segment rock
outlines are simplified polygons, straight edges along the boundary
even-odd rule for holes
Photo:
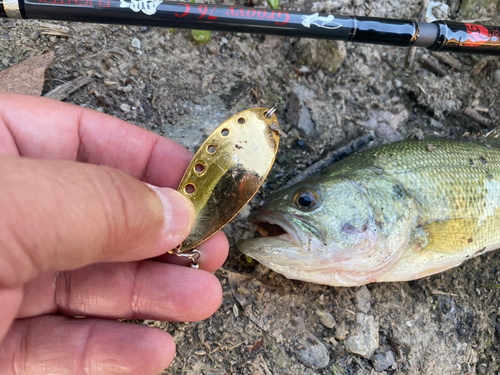
[[[356,307],[362,312],[366,314],[370,310],[371,304],[371,294],[367,287],[364,285],[357,289],[355,296],[355,299]]]
[[[126,93],[130,93],[133,89],[134,88],[130,85],[126,85],[128,86],[122,86],[118,87],[118,91],[120,91]]]
[[[429,23],[434,21],[438,19],[448,19],[449,7],[448,5],[442,2],[434,1],[430,1],[425,16],[425,22]]]
[[[312,67],[318,70],[320,69],[329,73],[336,73],[346,57],[346,51],[345,42],[340,41],[313,39],[300,39],[293,47],[298,57],[300,64]]]
[[[306,137],[313,136],[316,132],[315,125],[311,118],[309,109],[305,107],[304,101],[311,99],[315,95],[313,91],[305,87],[296,84],[292,90],[288,103],[286,119],[290,124],[298,128],[301,135]]]
[[[335,320],[332,314],[329,313],[318,309],[318,310],[315,311],[316,313],[319,317],[321,322],[325,327],[329,328],[333,328],[335,325]]]
[[[387,352],[375,354],[373,356],[371,359],[373,367],[375,371],[380,372],[384,371],[390,367],[395,362],[395,358],[393,353],[390,349]]]
[[[305,365],[310,367],[315,370],[326,367],[330,363],[330,358],[326,347],[318,338],[311,334],[308,334],[307,338],[304,345],[304,348],[299,351],[298,356],[299,360]]]
[[[496,83],[500,84],[500,69],[496,70],[495,70],[494,74],[494,78],[495,82],[498,82]]]
[[[139,49],[141,48],[141,43],[139,39],[135,38],[133,38],[131,43],[132,47]]]
[[[338,325],[335,331],[334,336],[337,340],[344,340],[347,335],[347,331],[346,326],[344,321],[342,321],[339,326]]]
[[[358,313],[356,317],[357,323],[356,328],[356,332],[345,340],[344,343],[347,351],[361,356],[366,358],[370,358],[379,345],[378,323],[376,323],[373,316],[366,315],[362,313]]]
[[[122,103],[119,107],[122,111],[126,113],[130,112],[131,108],[130,105],[126,104],[127,103]]]
[[[404,107],[396,106],[393,109],[400,112],[394,114],[388,111],[378,110],[369,110],[369,117],[363,124],[367,127],[376,129],[381,137],[386,140],[392,142],[403,139],[403,137],[397,129],[402,125],[406,123],[409,117],[409,112]]]

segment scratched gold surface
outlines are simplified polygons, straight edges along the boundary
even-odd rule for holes
[[[273,124],[278,124],[277,116],[273,114],[269,119],[265,115],[269,108],[256,108],[243,111],[233,116],[218,127],[206,140],[195,155],[184,176],[179,186],[178,191],[192,201],[195,211],[195,222],[191,232],[180,248],[180,252],[192,249],[213,235],[235,217],[255,194],[263,183],[273,163],[279,144],[279,136],[277,131],[272,129]]]

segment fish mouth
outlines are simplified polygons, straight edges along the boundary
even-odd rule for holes
[[[262,237],[256,237],[238,241],[237,246],[242,253],[253,258],[262,264],[281,273],[290,278],[294,278],[294,270],[304,270],[311,269],[317,271],[326,263],[321,260],[315,259],[316,249],[324,243],[314,237],[300,232],[300,225],[306,225],[302,216],[288,213],[285,215],[279,212],[273,211],[269,211],[260,207],[252,211],[247,219],[258,227],[258,231]],[[292,222],[296,219],[301,222],[298,227]]]
[[[278,213],[269,211],[262,208],[257,208],[248,216],[248,221],[256,225],[257,226],[257,230],[262,237],[272,237],[279,241],[295,247],[302,248],[301,242],[297,232],[293,226],[286,217]]]

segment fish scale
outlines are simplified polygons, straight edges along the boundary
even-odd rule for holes
[[[370,282],[411,280],[436,273],[458,265],[467,259],[500,247],[500,149],[488,146],[484,143],[443,139],[407,140],[381,146],[355,154],[331,166],[319,177],[304,181],[274,194],[267,203],[249,218],[258,225],[280,225],[288,234],[284,236],[258,238],[241,241],[238,246],[242,251],[290,278],[333,285],[362,285]],[[306,188],[318,194],[318,203],[311,209],[297,206],[292,198]],[[316,241],[316,246],[305,250],[302,244],[306,240],[314,244],[315,234],[307,230],[307,226],[314,228],[326,241]],[[360,268],[356,273],[356,261]]]

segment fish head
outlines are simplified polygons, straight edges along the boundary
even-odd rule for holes
[[[264,237],[240,241],[237,246],[242,252],[274,270],[290,278],[337,286],[347,286],[360,285],[375,281],[400,256],[397,254],[408,233],[404,233],[400,236],[397,252],[394,246],[388,246],[388,237],[381,232],[372,206],[364,189],[358,183],[341,176],[332,178],[320,178],[297,184],[291,187],[277,192],[262,206],[253,211],[248,220],[259,226],[259,231]]]

